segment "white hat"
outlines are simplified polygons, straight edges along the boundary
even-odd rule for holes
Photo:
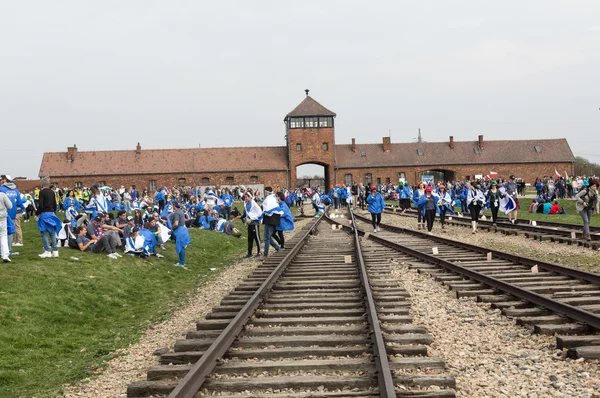
[[[10,175],[6,174],[5,176],[4,174],[4,178],[9,182],[13,182],[14,181],[12,177]]]

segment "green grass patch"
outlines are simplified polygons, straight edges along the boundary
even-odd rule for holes
[[[117,260],[110,259],[104,254],[85,253],[69,248],[59,248],[60,257],[55,259],[40,259],[37,255],[43,251],[36,222],[23,223],[24,247],[14,247],[15,251],[20,249],[20,255],[12,257],[12,264],[2,264],[2,274],[0,281],[0,397],[32,396],[47,397],[59,395],[64,384],[76,382],[95,373],[108,360],[112,358],[111,353],[136,341],[150,325],[164,319],[190,294],[201,284],[216,277],[222,269],[238,260],[246,249],[248,240],[233,238],[222,233],[190,229],[192,242],[187,252],[187,270],[174,266],[178,259],[173,243],[167,243],[167,251],[160,251],[166,258],[144,260],[126,255]],[[246,229],[238,219],[236,223],[246,237]],[[79,261],[69,260],[71,256],[79,257]]]

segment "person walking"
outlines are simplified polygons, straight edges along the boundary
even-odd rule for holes
[[[583,221],[583,236],[587,241],[591,241],[590,231],[589,227],[594,209],[598,215],[599,212],[598,188],[599,184],[598,180],[590,180],[588,186],[583,188],[575,195],[576,199],[576,209]]]
[[[56,237],[62,228],[62,223],[55,214],[58,208],[55,192],[50,187],[50,181],[48,177],[44,177],[41,181],[41,190],[39,196],[39,205],[36,213],[38,226],[42,239],[44,252],[38,256],[42,258],[59,257],[57,241]]]
[[[440,223],[442,229],[445,229],[445,217],[447,212],[450,212],[450,214],[454,214],[452,207],[452,199],[450,194],[446,191],[446,187],[442,184],[438,187],[438,200],[437,205],[439,209]]]
[[[513,201],[515,202],[515,206],[513,210],[508,213],[508,218],[511,223],[515,224],[517,221],[517,215],[520,208],[518,197],[518,188],[514,174],[509,176],[509,181],[505,183],[506,194],[512,197]]]
[[[172,235],[174,236],[176,245],[176,252],[178,255],[179,261],[174,265],[180,267],[186,267],[186,248],[191,242],[190,236],[187,228],[185,225],[185,217],[182,210],[182,205],[178,200],[174,200],[173,205],[174,211],[168,216],[171,223]]]
[[[439,202],[439,197],[433,193],[432,187],[428,185],[425,189],[425,194],[419,198],[418,204],[419,209],[421,209],[423,218],[426,222],[426,227],[429,234],[431,234],[436,213],[439,211],[437,205],[438,200]]]
[[[264,236],[264,257],[268,257],[269,249],[272,246],[277,251],[281,250],[279,246],[273,238],[273,236],[276,230],[276,227],[280,225],[281,216],[283,215],[283,210],[281,210],[278,200],[271,187],[265,187],[265,198],[263,202],[263,214]]]
[[[500,200],[506,196],[497,188],[497,183],[494,179],[491,184],[491,186],[486,195],[486,200],[489,204],[492,215],[493,226],[497,231],[497,221],[498,213],[500,206]]]
[[[13,206],[7,195],[3,192],[0,191],[0,250],[3,262],[7,263],[11,262],[9,257],[10,253],[8,243],[8,228],[7,224],[8,216],[8,210],[12,209]]]
[[[467,184],[468,191],[467,194],[467,201],[469,208],[469,212],[471,216],[472,232],[474,235],[477,231],[477,225],[482,207],[485,203],[485,197],[483,193],[476,182],[471,185]]]
[[[283,192],[277,192],[277,196],[281,210],[283,211],[283,215],[281,216],[280,223],[276,228],[275,236],[274,237],[281,249],[285,249],[285,242],[284,231],[293,231],[295,227],[294,222],[294,218],[289,208],[286,203],[285,196]]]
[[[245,217],[248,228],[248,249],[247,258],[252,257],[253,244],[256,243],[257,249],[257,257],[261,256],[260,237],[260,219],[264,213],[253,198],[253,194],[249,192],[244,193],[245,211]]]
[[[381,213],[385,207],[385,203],[383,198],[381,194],[377,191],[376,186],[373,185],[369,194],[366,198],[366,201],[368,205],[368,211],[371,215],[374,232],[378,232],[381,221]]]
[[[420,198],[425,195],[425,185],[422,181],[418,183],[418,188],[414,190],[413,197],[413,201],[417,209],[418,215],[418,230],[425,229],[425,220],[423,216],[424,212],[422,205],[419,205]]]

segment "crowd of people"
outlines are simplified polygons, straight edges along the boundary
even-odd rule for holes
[[[520,209],[519,198],[524,195],[525,183],[511,175],[507,180],[490,178],[476,181],[426,183],[422,181],[415,186],[401,182],[397,185],[342,184],[332,185],[327,192],[319,187],[290,189],[265,187],[264,194],[257,189],[241,186],[231,188],[203,187],[205,189],[188,187],[159,188],[152,196],[146,190],[138,191],[134,186],[115,189],[96,185],[81,190],[55,187],[46,177],[32,192],[20,193],[11,175],[1,175],[0,180],[0,249],[3,261],[9,262],[13,247],[22,245],[21,220],[28,222],[35,216],[42,240],[43,252],[41,258],[58,257],[58,241],[79,250],[97,253],[105,252],[109,257],[115,259],[121,256],[120,251],[145,258],[149,256],[163,257],[156,248],[164,250],[167,243],[173,240],[179,259],[177,266],[186,266],[186,247],[190,244],[189,227],[219,232],[239,238],[242,234],[235,226],[234,220],[239,217],[248,227],[248,257],[252,256],[254,245],[259,256],[269,256],[270,247],[277,251],[285,248],[284,231],[294,230],[294,220],[289,207],[299,206],[302,215],[304,202],[310,199],[316,218],[330,205],[334,207],[366,208],[372,217],[373,232],[378,232],[386,200],[397,200],[401,211],[413,208],[418,210],[417,228],[431,233],[437,217],[443,230],[447,215],[467,215],[471,217],[473,234],[477,232],[478,221],[486,209],[491,209],[492,225],[496,225],[499,211],[507,214],[510,222],[515,223]],[[573,197],[577,200],[576,207],[584,223],[584,237],[590,240],[589,225],[594,210],[598,212],[598,180],[592,177],[558,178],[543,177],[533,182],[538,197],[532,201],[528,211],[549,214],[566,214],[558,204],[558,198]],[[261,252],[260,224],[264,226],[264,248]],[[243,209],[238,209],[235,202],[243,202]],[[56,216],[62,213],[65,217],[62,221]]]

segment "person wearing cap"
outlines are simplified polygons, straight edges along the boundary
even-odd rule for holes
[[[7,222],[8,218],[8,210],[12,210],[13,204],[5,193],[0,191],[0,251],[2,258],[3,262],[7,263],[11,261],[9,257],[10,252],[8,242],[8,226]]]
[[[518,211],[520,208],[518,197],[518,189],[517,184],[515,181],[515,176],[510,174],[509,180],[505,184],[506,194],[510,196],[515,202],[515,209],[508,213],[508,218],[511,223],[516,224]]]
[[[445,230],[445,217],[447,212],[450,212],[450,214],[454,214],[452,207],[452,200],[451,195],[447,192],[446,187],[442,184],[440,184],[437,195],[439,196],[437,204],[439,211],[440,220],[441,228]]]
[[[276,242],[273,237],[276,230],[276,227],[280,225],[281,218],[284,214],[283,210],[280,207],[279,202],[271,187],[265,187],[265,198],[263,202],[263,214],[264,236],[264,257],[268,256],[270,245],[277,251],[281,250],[280,247]]]
[[[472,232],[474,235],[477,231],[477,226],[480,214],[482,209],[485,204],[486,199],[484,194],[480,188],[478,183],[474,182],[473,184],[467,184],[468,191],[467,194],[467,200],[470,216],[471,214]]]
[[[401,180],[399,183],[399,188],[398,186],[397,191],[399,198],[399,205],[402,210],[402,213],[405,213],[410,207],[410,199],[411,195],[410,188],[408,184],[409,183],[403,183]]]
[[[369,194],[366,199],[368,206],[367,210],[371,215],[373,228],[374,232],[378,232],[381,221],[381,215],[385,207],[385,203],[381,193],[378,192],[376,187],[377,186],[373,185]]]
[[[123,227],[123,233],[125,237],[129,236],[129,235],[135,226],[136,226],[135,219],[133,216],[129,216],[125,219],[127,220],[127,224]]]
[[[43,241],[44,253],[38,255],[42,258],[59,257],[57,238],[57,235],[62,228],[62,223],[55,214],[58,208],[55,193],[50,188],[50,182],[48,177],[44,177],[41,181],[42,190],[40,192],[39,201],[39,205],[37,209],[36,214],[38,221],[38,227]]]
[[[504,198],[505,194],[500,191],[497,186],[497,181],[493,180],[491,183],[491,186],[486,195],[486,201],[489,205],[492,215],[493,227],[497,229],[497,221],[498,213],[500,206],[500,199]]]
[[[425,189],[425,194],[419,198],[418,205],[423,213],[422,215],[426,222],[426,227],[429,234],[431,234],[436,214],[439,210],[437,204],[440,200],[439,196],[433,193],[432,187],[428,185]]]

